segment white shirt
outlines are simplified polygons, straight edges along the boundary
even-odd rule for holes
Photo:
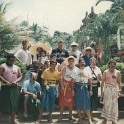
[[[92,68],[93,69],[91,70],[90,66],[86,66],[88,67],[85,67],[86,71],[90,73],[94,79],[95,78],[96,78],[97,75],[97,77],[98,79],[98,74],[102,75],[102,73],[99,67],[96,66],[94,69]],[[93,83],[97,83],[97,80],[93,80]],[[94,75],[92,71],[92,70],[94,71],[95,75],[96,73],[96,76]]]
[[[41,58],[41,63],[44,64],[46,60],[47,62],[48,58],[47,56],[43,57],[42,56],[40,57],[39,56],[37,60],[37,56],[36,54],[33,58],[33,62],[36,61],[40,62],[40,58]]]
[[[79,58],[80,58],[82,54],[81,51],[77,50],[75,52],[71,51],[70,50],[69,55],[76,55],[77,56],[77,60],[79,60]]]
[[[73,79],[77,80],[75,81],[77,82],[84,83],[88,83],[88,79],[92,78],[92,75],[91,74],[86,71],[88,70],[85,70],[85,67],[83,70],[79,68],[78,68],[76,72],[76,75],[73,75]],[[83,73],[87,76],[86,77],[82,77],[81,74],[82,73]]]
[[[15,57],[19,58],[23,63],[28,64],[26,65],[32,64],[32,59],[31,54],[27,49],[26,51],[23,49],[21,49],[15,53]]]
[[[76,72],[77,68],[75,65],[74,67],[71,71],[68,67],[69,66],[66,66],[66,70],[64,78],[65,80],[70,81],[72,80],[72,76],[76,75],[76,74],[77,70]]]

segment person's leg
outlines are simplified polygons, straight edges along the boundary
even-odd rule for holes
[[[106,124],[107,123],[107,119],[105,117],[104,120],[103,119],[102,124]]]
[[[79,119],[78,122],[80,124],[82,120],[81,112],[82,111],[78,109],[77,111]]]
[[[91,115],[90,110],[86,110],[86,114],[88,118],[88,122],[89,124],[93,124],[93,122],[91,120]]]
[[[76,120],[73,116],[72,113],[73,107],[68,106],[70,107],[68,107],[69,111],[69,120],[73,121],[77,121]]]
[[[11,124],[20,124],[16,121],[15,114],[15,113],[12,113],[11,116]]]
[[[0,124],[1,122],[1,121],[3,113],[1,111],[0,113]]]
[[[27,107],[28,99],[24,99],[24,111],[27,111]]]
[[[27,105],[29,97],[28,93],[27,95],[26,93],[24,96],[24,114],[23,112],[24,117],[28,117],[28,112]]]
[[[38,124],[39,124],[41,120],[44,109],[45,108],[41,108],[40,111],[39,118],[37,122],[35,123]]]
[[[64,109],[64,106],[60,106],[60,115],[58,119],[59,122],[62,121],[62,117]]]
[[[49,115],[48,122],[52,123],[52,112],[49,112]]]

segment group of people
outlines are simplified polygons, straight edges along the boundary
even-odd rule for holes
[[[48,122],[52,123],[52,112],[54,112],[54,107],[56,98],[59,97],[60,115],[57,121],[61,122],[65,106],[68,107],[69,115],[69,121],[76,121],[76,123],[81,124],[83,119],[87,116],[88,120],[88,124],[93,124],[93,119],[92,112],[97,111],[98,105],[98,87],[102,86],[101,87],[101,95],[103,98],[103,109],[101,115],[104,119],[101,124],[106,124],[107,120],[111,120],[112,124],[116,124],[118,119],[118,99],[120,95],[121,89],[121,81],[120,72],[116,68],[116,64],[115,60],[110,60],[108,63],[108,69],[104,71],[103,76],[99,67],[97,67],[97,61],[95,57],[93,57],[94,51],[91,47],[86,47],[82,52],[77,49],[78,44],[74,42],[70,44],[71,49],[72,50],[68,52],[64,47],[64,41],[59,39],[58,43],[58,47],[52,50],[50,56],[47,56],[47,52],[42,45],[37,45],[37,47],[34,47],[34,51],[38,54],[32,56],[30,52],[30,47],[28,51],[29,42],[26,40],[22,40],[22,48],[14,54],[8,54],[6,61],[6,63],[0,65],[0,81],[2,85],[0,92],[0,124],[2,124],[2,114],[7,112],[11,114],[11,124],[18,124],[15,118],[16,113],[18,108],[18,94],[23,94],[24,98],[24,117],[28,117],[28,108],[29,108],[33,116],[39,119],[35,122],[38,124],[41,122],[44,108],[49,112],[48,118]],[[16,59],[26,66],[26,70],[27,70],[26,74],[22,76],[20,68],[14,64],[15,59]],[[78,120],[75,119],[72,112],[74,108],[77,110]],[[31,68],[33,68],[33,72],[31,72]]]

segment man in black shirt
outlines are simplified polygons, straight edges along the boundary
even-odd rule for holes
[[[57,62],[61,64],[63,62],[63,58],[65,58],[69,57],[69,54],[67,50],[63,48],[64,42],[63,40],[59,40],[58,43],[58,48],[53,49],[51,54],[53,54],[53,53],[57,55]]]

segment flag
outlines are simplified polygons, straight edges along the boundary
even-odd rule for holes
[[[118,28],[117,35],[117,44],[119,51],[121,49],[120,40],[120,28]]]
[[[100,47],[100,42],[98,42],[98,47],[97,54],[97,58],[101,58],[102,54],[101,45]]]

